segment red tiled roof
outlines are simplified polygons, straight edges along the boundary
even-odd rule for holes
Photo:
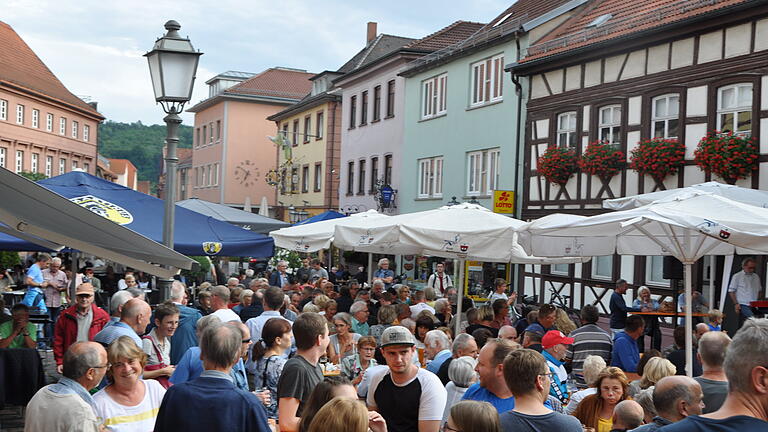
[[[518,0],[492,20],[483,28],[483,32],[499,25],[524,16],[526,22],[534,19],[548,12],[561,6],[571,0]]]
[[[574,49],[652,29],[739,4],[749,2],[749,0],[594,0],[585,9],[528,48],[528,55],[520,62],[523,63],[567,52]],[[608,14],[612,15],[603,25],[587,28],[595,19]]]
[[[459,20],[448,26],[421,39],[414,41],[403,48],[427,51],[433,51],[441,49],[461,41],[469,37],[482,28],[486,24],[473,22],[463,21]]]
[[[8,24],[0,21],[0,84],[9,84],[74,107],[99,118],[104,118],[94,108],[70,92],[32,50]]]
[[[314,74],[299,70],[283,68],[270,68],[258,74],[251,78],[225,90],[224,94],[240,94],[295,99],[301,99],[312,89],[312,82],[309,80]]]

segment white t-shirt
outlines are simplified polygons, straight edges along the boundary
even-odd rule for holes
[[[239,316],[235,312],[227,308],[220,309],[212,313],[212,314],[220,319],[223,323],[232,321],[236,321],[240,322],[241,320]]]
[[[427,310],[434,314],[435,312],[434,308],[425,303],[418,303],[410,307],[411,315],[411,319],[415,320],[417,318],[418,314],[422,312],[423,310]]]
[[[124,406],[114,401],[104,389],[93,395],[94,403],[94,411],[109,431],[122,432],[145,432],[154,430],[156,418],[166,390],[156,380],[142,380],[145,386],[145,397],[137,406]]]
[[[727,291],[736,293],[737,302],[740,304],[747,305],[751,302],[756,300],[761,289],[759,276],[755,272],[747,274],[743,270],[735,274],[734,273]]]
[[[163,361],[166,365],[170,365],[170,360],[171,342],[170,338],[167,338],[163,341],[159,340],[154,329],[150,331],[149,336],[152,340],[146,338],[142,338],[142,350],[148,355],[147,365],[153,365],[160,364],[161,362],[153,345],[153,342],[160,352]]]
[[[372,374],[367,394],[367,403],[369,407],[375,407],[388,423],[395,419],[391,417],[401,417],[399,413],[417,408],[418,421],[442,420],[443,413],[447,398],[447,393],[440,380],[435,374],[424,369],[419,368],[414,378],[407,382],[398,384],[391,380],[389,368],[384,368]],[[388,409],[396,409],[398,414],[388,415]],[[381,390],[377,398],[377,391],[381,385]],[[419,381],[415,386],[414,381]]]
[[[504,293],[496,293],[494,290],[489,297],[489,303],[493,303],[495,300],[499,299],[508,300],[508,296]]]

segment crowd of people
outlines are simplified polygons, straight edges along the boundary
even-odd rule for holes
[[[383,261],[370,284],[353,279],[331,282],[319,261],[306,261],[300,271],[287,272],[287,263],[279,262],[269,278],[233,277],[224,285],[202,284],[194,297],[180,281],[174,281],[168,301],[151,308],[141,290],[125,289],[112,294],[108,313],[95,305],[93,283],[79,283],[74,304],[61,312],[54,326],[53,354],[63,378],[39,391],[27,405],[25,430],[33,431],[224,431],[417,431],[421,432],[580,431],[768,431],[768,319],[748,318],[732,340],[710,322],[696,328],[694,378],[685,376],[684,326],[676,328],[674,345],[663,350],[644,349],[637,339],[647,333],[648,321],[624,304],[622,280],[611,300],[610,332],[599,326],[599,308],[588,304],[580,312],[580,326],[556,306],[545,304],[519,315],[515,295],[501,278],[495,281],[487,304],[475,305],[468,299],[468,310],[456,313],[457,291],[441,268],[423,290],[398,284]],[[0,347],[34,347],[36,342],[28,322],[29,307],[21,303],[13,307],[12,325],[0,324]],[[641,309],[652,303],[640,290]]]

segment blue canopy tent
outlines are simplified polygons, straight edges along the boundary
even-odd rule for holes
[[[294,224],[294,226],[300,225],[304,225],[322,221],[330,220],[338,218],[347,217],[343,214],[332,210],[318,214],[298,223]]]
[[[76,171],[39,181],[39,184],[81,206],[112,221],[161,243],[164,209],[163,200],[130,189],[83,172]],[[273,255],[274,244],[271,238],[195,212],[176,205],[175,217],[174,250],[185,255],[200,255],[269,257]],[[0,233],[0,250],[41,250],[39,246]]]

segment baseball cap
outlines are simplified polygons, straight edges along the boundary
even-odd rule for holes
[[[541,344],[544,349],[547,349],[559,344],[574,344],[574,338],[567,337],[561,332],[557,330],[548,331],[543,337]]]
[[[400,326],[392,326],[385,329],[381,337],[381,348],[392,345],[408,345],[412,346],[415,345],[415,338],[407,328]]]
[[[94,293],[94,288],[92,284],[88,283],[82,283],[77,287],[76,291],[76,295],[85,294],[89,294],[93,295]]]

